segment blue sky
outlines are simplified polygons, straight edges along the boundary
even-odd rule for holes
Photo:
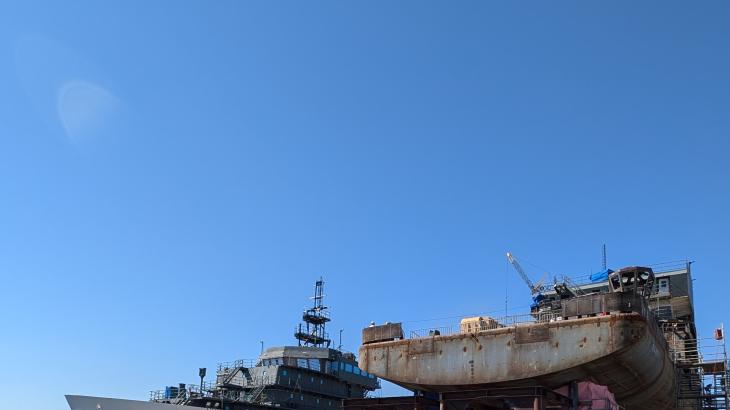
[[[511,312],[527,308],[530,294],[507,265],[505,251],[512,250],[536,279],[543,270],[580,276],[601,268],[601,245],[606,242],[610,267],[693,259],[699,330],[706,335],[726,317],[730,144],[730,6],[723,1],[687,2],[241,2],[26,2],[0,5],[0,275],[2,279],[0,357],[5,406],[19,408],[32,397],[34,409],[65,409],[64,393],[147,399],[147,391],[197,379],[197,367],[258,355],[261,339],[267,345],[288,344],[316,277],[324,276],[334,319],[330,333],[343,329],[344,348],[357,349],[360,328],[371,321],[404,321],[408,327],[429,326],[424,320],[503,309],[506,291]]]

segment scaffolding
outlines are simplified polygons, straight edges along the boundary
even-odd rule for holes
[[[535,409],[544,410],[548,409],[561,410],[568,410],[575,407],[577,400],[573,403],[570,397],[559,394],[552,390],[540,386],[489,388],[471,390],[465,390],[437,393],[416,392],[414,396],[387,397],[381,398],[347,399],[343,400],[342,409],[347,410],[447,410],[470,409]],[[592,407],[593,410],[611,410],[610,404],[609,407]],[[585,407],[593,403],[584,403]]]
[[[678,374],[677,402],[679,410],[700,409],[728,409],[730,404],[730,392],[728,388],[728,363],[726,346],[724,336],[720,332],[720,338],[710,338],[690,340],[684,340],[682,344],[685,350],[672,351]]]
[[[691,264],[687,261],[684,268],[669,266],[661,273],[657,273],[658,278],[649,301],[652,310],[660,325],[668,345],[669,351],[677,373],[677,410],[702,409],[730,409],[730,394],[728,388],[728,361],[723,329],[718,327],[713,338],[698,338],[695,324],[692,297]]]

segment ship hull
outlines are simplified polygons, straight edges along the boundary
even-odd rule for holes
[[[245,402],[227,402],[221,403],[219,399],[203,399],[193,400],[187,405],[172,404],[149,401],[143,401],[98,397],[89,396],[67,395],[66,398],[71,410],[191,410],[195,409],[198,410],[203,407],[214,408],[221,410],[270,410],[275,407],[265,404]],[[277,410],[290,410],[285,406],[277,406]]]
[[[109,398],[88,396],[72,395],[66,395],[67,401],[71,410],[200,410],[200,407],[195,407],[154,402]]]
[[[437,392],[468,390],[491,387],[539,385],[554,389],[576,380],[587,380],[607,386],[619,402],[627,408],[654,409],[673,408],[675,403],[675,370],[668,353],[665,340],[655,325],[637,313],[627,313],[495,329],[480,332],[383,342],[363,345],[360,349],[361,367],[368,372],[410,389]]]

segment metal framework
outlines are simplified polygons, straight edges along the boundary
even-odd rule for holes
[[[345,410],[447,410],[527,408],[538,410],[553,409],[568,410],[577,406],[577,399],[572,399],[540,386],[522,387],[493,388],[448,392],[433,394],[418,392],[413,396],[358,399],[344,399],[342,407]],[[599,406],[592,409],[598,410]]]
[[[676,348],[682,346],[683,350],[673,351],[678,374],[678,410],[701,409],[728,409],[730,405],[730,392],[728,388],[728,361],[724,336],[721,340],[710,338],[695,340],[685,340],[680,344],[675,344]]]
[[[331,342],[326,331],[326,323],[330,321],[328,309],[323,303],[324,295],[324,282],[321,277],[315,284],[315,291],[311,299],[313,299],[313,307],[304,311],[302,317],[304,324],[300,323],[294,335],[299,342],[299,346],[329,347]]]

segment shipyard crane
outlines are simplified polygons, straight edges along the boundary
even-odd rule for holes
[[[532,282],[519,263],[510,252],[507,252],[507,257],[509,262],[514,268],[525,283],[526,283],[530,290],[532,295],[540,294],[543,289],[541,281],[536,285]]]

